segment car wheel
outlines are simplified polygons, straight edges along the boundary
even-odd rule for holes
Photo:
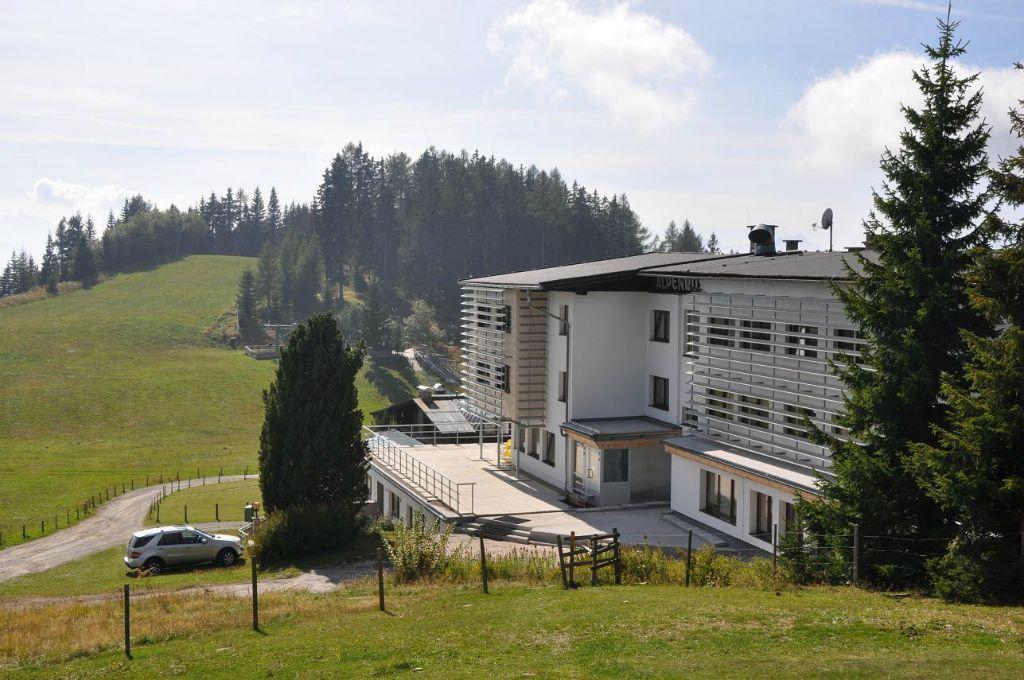
[[[230,548],[226,548],[221,550],[217,557],[217,563],[224,567],[232,566],[237,560],[238,556],[236,552]]]
[[[154,576],[158,575],[162,570],[164,566],[164,561],[156,557],[152,557],[147,559],[143,565],[143,570],[147,572],[149,575]]]

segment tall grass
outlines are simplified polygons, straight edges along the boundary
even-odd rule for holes
[[[410,527],[387,520],[379,521],[375,528],[382,538],[387,555],[393,565],[392,577],[395,583],[479,583],[481,579],[479,556],[466,545],[451,547],[451,527],[428,521],[418,514]],[[748,561],[716,552],[710,545],[693,552],[690,568],[690,585],[698,587],[738,587],[768,589],[790,582],[789,572],[781,568],[773,575],[770,559],[756,558]],[[641,546],[621,548],[621,578],[625,584],[685,585],[686,581],[686,551],[669,552],[646,544]],[[560,584],[562,578],[556,553],[549,549],[526,547],[487,556],[488,579],[538,585]],[[575,563],[574,579],[577,584],[591,581],[590,563],[584,559]],[[614,582],[614,568],[606,567],[598,571],[598,583]]]

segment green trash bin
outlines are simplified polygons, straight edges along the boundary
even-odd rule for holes
[[[253,506],[251,503],[244,506],[244,522],[253,522],[254,511]]]

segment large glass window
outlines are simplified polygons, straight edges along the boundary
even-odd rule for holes
[[[730,347],[735,347],[735,340],[731,339],[735,336],[736,331],[728,327],[735,326],[735,320],[730,318],[718,317],[708,317],[707,322],[708,344]]]
[[[786,329],[787,332],[785,354],[810,358],[818,358],[819,352],[815,349],[811,349],[819,346],[818,331],[817,327],[795,324],[787,324]]]
[[[558,401],[563,402],[567,401],[568,384],[566,371],[559,371],[558,397]]]
[[[669,410],[669,379],[656,376],[651,376],[651,397],[650,406],[661,410]]]
[[[543,462],[551,466],[555,466],[555,435],[550,432],[545,432],[546,436],[543,457]]]
[[[736,523],[736,510],[735,481],[713,472],[704,470],[702,474],[702,504],[701,511],[719,519],[734,524]]]
[[[750,530],[750,534],[758,539],[770,542],[772,539],[772,507],[773,501],[772,497],[766,494],[758,492],[753,492],[752,496],[753,512],[753,516]]]
[[[670,332],[669,327],[670,319],[670,315],[669,311],[661,310],[653,310],[652,321],[651,340],[659,342],[669,342],[670,338]]]
[[[602,452],[602,483],[613,483],[628,482],[629,478],[629,451],[626,449],[609,449]]]

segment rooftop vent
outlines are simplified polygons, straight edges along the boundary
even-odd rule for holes
[[[784,239],[785,247],[785,251],[790,252],[799,251],[800,247],[799,246],[802,240],[800,239]]]
[[[750,230],[748,234],[748,238],[751,243],[751,248],[750,252],[755,255],[774,255],[776,252],[774,239],[775,237],[776,225],[760,224],[748,227]]]

